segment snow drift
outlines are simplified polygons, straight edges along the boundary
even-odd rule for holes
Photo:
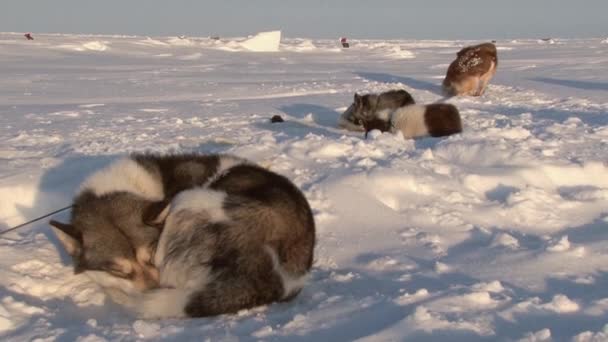
[[[252,37],[240,43],[242,46],[248,50],[256,52],[275,52],[279,51],[279,47],[281,39],[281,31],[269,31],[259,33]]]

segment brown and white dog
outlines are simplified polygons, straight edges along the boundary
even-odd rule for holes
[[[461,50],[457,53],[457,58],[450,65],[443,83],[443,89],[449,95],[454,96],[458,95],[481,96],[484,92],[487,85],[496,72],[498,62],[496,46],[491,43],[485,43],[477,45],[466,47]]]
[[[374,118],[363,121],[367,137],[368,132],[375,129],[385,132],[397,133],[401,132],[404,138],[415,138],[427,136],[437,137],[446,136],[462,132],[462,124],[458,109],[453,104],[442,104],[416,105],[410,105],[399,108],[393,111],[380,111]]]

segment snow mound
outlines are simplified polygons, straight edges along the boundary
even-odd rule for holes
[[[168,39],[167,43],[170,45],[175,46],[181,46],[186,47],[193,46],[197,45],[196,42],[188,38],[180,37],[173,37],[169,39]]]
[[[134,43],[137,45],[139,45],[153,47],[163,47],[168,46],[168,43],[155,39],[149,38],[151,37],[145,37],[147,38],[136,42]]]
[[[600,331],[596,333],[590,331],[586,331],[575,336],[572,341],[575,342],[600,342],[608,340],[608,324],[606,324],[603,329],[603,331]]]
[[[524,338],[523,338],[517,341],[519,342],[538,342],[547,341],[547,342],[551,341],[551,334],[550,329],[545,328],[536,332],[532,333],[531,332],[526,334]]]
[[[108,46],[106,42],[96,41],[91,41],[93,42],[89,42],[82,45],[84,49],[88,50],[97,51],[104,51],[108,49]]]
[[[44,214],[57,209],[56,203],[69,203],[69,196],[58,196],[40,192],[38,188],[38,184],[34,184],[28,185],[22,184],[13,186],[0,186],[0,198],[11,198],[11,201],[0,201],[0,229],[9,228],[25,222],[33,217]],[[41,203],[34,207],[34,203],[38,201]],[[24,208],[32,208],[28,210],[24,210]]]
[[[311,40],[307,39],[303,39],[296,42],[295,41],[293,45],[290,44],[286,49],[291,51],[300,52],[305,52],[314,51],[318,49],[317,47]]]
[[[391,51],[387,54],[387,58],[388,57],[396,59],[410,59],[415,58],[415,54],[412,52],[408,50],[404,50],[399,46],[394,46]]]
[[[566,251],[570,249],[571,245],[569,241],[568,236],[563,236],[562,238],[557,241],[552,242],[547,248],[547,251],[552,252],[562,252]]]
[[[57,46],[61,48],[79,52],[90,51],[97,51],[101,52],[109,49],[109,42],[99,41],[91,41],[86,43],[78,44],[65,44]]]
[[[261,32],[250,38],[242,42],[241,41],[241,46],[250,51],[259,52],[275,52],[279,51],[279,47],[281,38],[281,31],[269,31],[267,32]]]
[[[552,39],[542,39],[538,40],[538,43],[543,44],[556,44],[556,40],[555,40],[551,38]]]
[[[387,57],[391,59],[412,59],[417,56],[411,51],[407,49],[403,48],[402,43],[390,42],[368,42],[364,41],[362,42],[358,42],[356,46],[359,49],[366,49],[375,54]]]
[[[428,310],[425,306],[420,305],[415,309],[414,313],[406,318],[407,326],[408,330],[416,330],[428,332],[439,330],[472,331],[482,336],[492,335],[493,331],[487,322],[471,322],[456,320],[451,320],[448,318]]]
[[[201,53],[194,53],[192,54],[187,55],[179,57],[178,58],[178,59],[186,61],[198,60],[199,59],[203,56],[202,55]]]

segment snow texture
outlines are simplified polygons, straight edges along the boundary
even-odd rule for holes
[[[181,320],[141,320],[110,301],[103,292],[84,276],[73,274],[69,257],[60,248],[45,219],[0,237],[0,339],[7,341],[44,340],[70,341],[175,340],[450,341],[604,341],[608,339],[608,88],[608,46],[599,39],[554,39],[553,43],[531,39],[497,43],[501,64],[484,97],[442,98],[440,83],[455,53],[473,41],[389,41],[351,40],[351,49],[342,49],[336,41],[283,38],[277,53],[251,53],[240,38],[101,36],[36,34],[36,41],[27,41],[18,33],[1,33],[0,48],[0,229],[6,229],[69,204],[85,177],[132,151],[230,153],[253,160],[289,178],[302,189],[313,209],[319,235],[311,278],[296,300],[209,319]],[[463,118],[464,133],[444,138],[405,139],[400,135],[374,132],[365,140],[362,133],[337,129],[338,116],[351,104],[354,92],[378,92],[404,87],[421,105],[441,100],[457,105]],[[286,122],[270,124],[272,115],[281,115]],[[67,221],[69,212],[54,215],[56,220]],[[263,49],[277,51],[276,39]]]

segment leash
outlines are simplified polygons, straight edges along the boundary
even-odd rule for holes
[[[0,231],[0,235],[16,230],[30,224],[45,218],[56,214],[71,208],[74,206],[72,205],[65,207],[54,211],[37,218],[21,224],[5,230],[4,231]]]

